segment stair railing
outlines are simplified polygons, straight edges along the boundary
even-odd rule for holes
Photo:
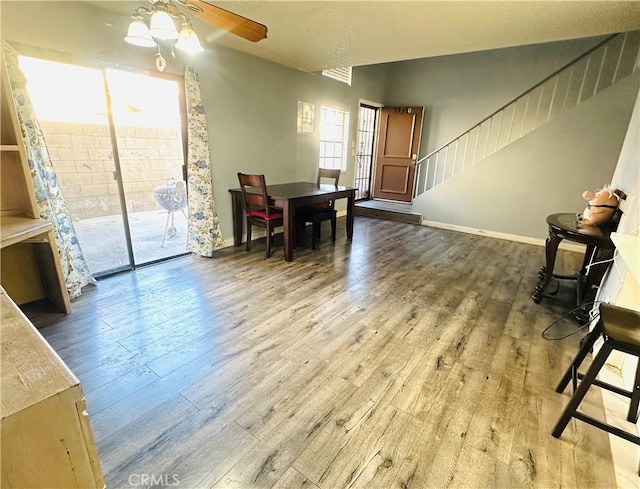
[[[501,149],[599,92],[636,70],[640,61],[638,50],[640,43],[640,31],[611,35],[498,109],[470,129],[439,147],[417,161],[414,197],[441,183]]]

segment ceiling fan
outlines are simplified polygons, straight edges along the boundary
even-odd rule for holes
[[[195,16],[209,23],[219,27],[252,42],[257,42],[267,37],[267,27],[264,25],[250,19],[213,5],[202,0],[177,0],[177,2],[183,5]]]
[[[156,60],[156,68],[160,71],[164,71],[167,65],[160,48],[161,43],[170,44],[171,54],[175,57],[174,47],[189,54],[194,54],[204,51],[188,17],[179,10],[178,5],[185,8],[195,16],[220,28],[252,42],[257,42],[267,37],[267,26],[201,0],[149,0],[150,7],[136,7],[124,41],[130,44],[143,47],[157,47]],[[150,16],[149,26],[145,23],[143,14]],[[176,26],[174,19],[178,20],[179,30]]]

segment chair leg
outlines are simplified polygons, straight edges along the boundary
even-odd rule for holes
[[[574,379],[574,391],[575,389],[575,379],[577,375],[577,372],[583,361],[590,352],[598,338],[600,337],[602,329],[601,323],[599,320],[594,329],[590,332],[581,348],[562,378],[559,383],[556,389],[556,392],[561,393],[564,391],[570,380]]]
[[[247,220],[247,227],[246,246],[246,252],[250,251],[251,247],[251,246],[252,226],[250,222],[250,221]]]
[[[335,242],[336,238],[336,219],[335,214],[331,219],[332,238],[332,241]]]
[[[266,258],[269,258],[271,254],[271,246],[272,234],[272,230],[270,222],[267,222],[266,231]]]
[[[637,423],[639,417],[640,395],[640,358],[639,356],[636,372],[633,389],[632,390],[631,401],[627,420],[632,423]]]
[[[587,371],[574,394],[563,412],[552,433],[555,438],[560,438],[564,430],[576,411],[587,392],[612,350],[612,348],[606,341]]]

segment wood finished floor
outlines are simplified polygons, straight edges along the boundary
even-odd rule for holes
[[[98,286],[86,288],[70,316],[29,313],[33,321],[82,382],[107,484],[109,488],[139,486],[144,476],[182,488],[274,487],[363,488],[616,487],[607,434],[572,420],[560,441],[549,434],[569,396],[555,393],[554,386],[575,353],[581,334],[554,343],[541,338],[541,330],[567,310],[553,300],[534,305],[530,297],[544,253],[541,247],[358,216],[352,243],[347,243],[341,218],[335,246],[326,227],[318,250],[298,249],[294,262],[284,262],[281,244],[276,244],[272,258],[264,260],[264,243],[256,243],[250,253],[235,247],[219,251],[213,259],[187,257],[99,281]],[[571,272],[578,268],[580,256],[561,251],[558,267]],[[586,399],[586,412],[603,414],[599,393]],[[564,321],[553,333],[559,335],[576,330],[576,322]]]

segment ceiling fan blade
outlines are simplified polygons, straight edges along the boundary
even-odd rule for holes
[[[220,27],[234,34],[253,42],[257,42],[267,37],[267,27],[264,25],[239,15],[218,7],[212,5],[202,0],[180,0],[195,16],[207,22]]]

